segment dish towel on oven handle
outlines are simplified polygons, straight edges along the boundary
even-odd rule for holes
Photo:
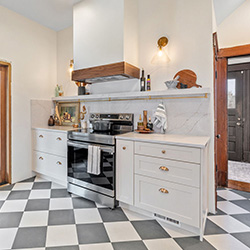
[[[156,127],[161,128],[161,132],[164,133],[166,132],[167,128],[167,117],[165,107],[163,104],[159,104],[154,114],[155,119],[153,123]]]
[[[88,145],[88,157],[87,172],[90,174],[99,175],[101,172],[101,150],[99,146],[96,146]]]

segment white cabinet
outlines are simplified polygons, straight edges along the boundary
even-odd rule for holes
[[[67,180],[67,132],[50,131],[42,129],[33,129],[32,134],[33,155],[32,166],[33,171],[43,175],[60,183],[66,186]]]
[[[186,225],[185,229],[193,228],[202,239],[207,214],[208,198],[207,182],[208,170],[208,141],[204,140],[204,144],[197,146],[190,146],[190,143],[180,145],[177,141],[176,146],[172,140],[170,144],[161,141],[158,143],[151,143],[145,139],[141,140],[122,138],[117,137],[117,199],[123,202],[149,212],[169,222],[179,225]]]
[[[134,179],[134,161],[133,157],[134,149],[134,143],[131,141],[125,141],[119,140],[117,141],[116,152],[116,194],[117,200],[128,204],[133,205]]]

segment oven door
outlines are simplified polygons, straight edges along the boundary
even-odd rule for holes
[[[101,159],[100,163],[101,173],[100,175],[89,174],[87,171],[88,159],[88,147],[89,143],[70,141],[68,141],[68,182],[85,188],[103,194],[113,197],[115,196],[114,188],[115,184],[115,146],[107,146],[103,145],[91,144],[92,145],[100,146],[101,150]]]

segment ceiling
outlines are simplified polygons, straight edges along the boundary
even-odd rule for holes
[[[214,5],[215,13],[217,24],[218,25],[219,25],[232,13],[242,4],[247,0],[214,0]]]
[[[73,5],[81,1],[82,0],[0,0],[0,5],[1,5],[9,9],[30,19],[38,23],[56,31],[59,31],[68,27],[72,26],[73,22]]]

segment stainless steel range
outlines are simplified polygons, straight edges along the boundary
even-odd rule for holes
[[[93,129],[86,130],[70,131],[68,134],[68,191],[74,194],[81,196],[112,208],[116,207],[115,176],[116,172],[115,153],[115,135],[133,131],[133,122],[134,118],[133,114],[104,114],[94,113],[90,115],[90,123]],[[89,170],[90,163],[95,169],[96,167],[98,171],[94,173]],[[99,151],[98,157],[92,152],[93,148]],[[92,157],[88,157],[90,153]]]

